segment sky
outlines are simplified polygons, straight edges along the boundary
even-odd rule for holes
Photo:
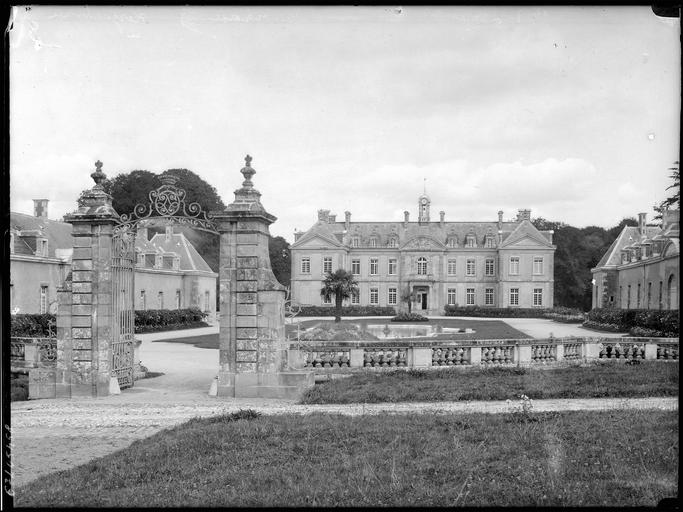
[[[33,214],[33,199],[49,198],[49,218],[58,219],[76,209],[79,192],[94,185],[89,176],[99,158],[108,177],[138,169],[160,173],[169,168],[188,168],[215,187],[227,205],[244,178],[239,173],[247,153],[253,157],[254,182],[265,208],[278,218],[269,231],[292,242],[294,230],[306,230],[316,222],[318,209],[328,209],[342,220],[347,209],[355,221],[402,221],[404,209],[416,220],[418,198],[426,189],[434,221],[442,209],[447,221],[496,221],[499,209],[511,220],[519,209],[530,208],[533,216],[575,225],[609,227],[642,211],[653,217],[652,206],[667,197],[670,168],[679,158],[680,118],[680,28],[677,19],[656,17],[650,7],[195,7],[34,6],[14,8],[10,38],[10,210]]]

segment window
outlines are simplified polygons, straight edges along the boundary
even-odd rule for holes
[[[466,263],[466,275],[469,276],[474,276],[475,274],[475,260],[473,259],[468,259]]]
[[[450,305],[455,305],[456,303],[456,289],[454,288],[448,288],[447,291],[447,304]]]
[[[397,247],[397,238],[395,237],[391,237],[389,240],[389,247]]]
[[[623,308],[623,286],[619,286],[619,308]]]
[[[450,248],[455,248],[457,245],[457,241],[455,237],[449,237],[447,241],[447,246]]]
[[[360,243],[360,241],[359,237],[355,236],[353,237],[352,238],[352,247],[359,247]]]
[[[449,259],[448,262],[447,267],[447,271],[448,275],[456,275],[456,260],[454,259]]]
[[[47,240],[41,240],[41,253],[39,253],[43,256],[48,256],[48,252],[47,247],[48,249],[48,244]]]
[[[661,311],[663,304],[663,281],[661,281],[660,280],[659,285],[658,305],[658,306]]]
[[[485,305],[489,306],[493,306],[494,304],[494,289],[492,288],[486,288],[485,291]]]
[[[627,309],[630,309],[631,293],[631,285],[628,285],[627,288]]]
[[[378,288],[370,288],[370,304],[375,305],[379,304],[378,303]]]
[[[652,283],[650,282],[648,283],[647,298],[647,303],[646,308],[649,309],[651,304],[652,292]]]
[[[485,241],[485,247],[488,248],[493,248],[495,247],[494,240],[493,236],[489,235],[487,235]]]
[[[475,292],[474,288],[467,288],[466,291],[466,305],[470,306],[475,304]]]
[[[378,273],[378,259],[376,258],[371,258],[370,261],[370,275],[377,275]]]
[[[427,273],[427,259],[424,257],[419,257],[417,261],[417,274],[420,275],[426,275]]]
[[[328,304],[332,304],[332,298],[330,293],[326,293],[323,297],[323,304],[330,305]]]
[[[511,306],[518,306],[519,304],[519,288],[511,288],[510,291],[510,296],[509,301]]]
[[[358,290],[356,289],[352,291],[351,298],[351,303],[354,304],[360,304],[360,295]]]
[[[142,310],[146,310],[146,294],[145,290],[140,290],[140,309]]]
[[[360,275],[360,259],[356,259],[352,260],[352,274],[355,275]]]
[[[628,253],[626,252],[622,252],[622,257],[621,259],[622,263],[628,263]]]
[[[639,282],[637,285],[637,295],[636,302],[637,306],[635,307],[640,308],[641,306],[641,285]]]
[[[542,288],[534,288],[533,291],[533,305],[536,306],[542,306],[543,304],[543,292]]]
[[[331,273],[332,271],[332,258],[330,257],[324,257],[323,260],[323,272],[324,274]]]
[[[494,276],[494,259],[486,259],[485,264],[485,275],[488,276]]]
[[[533,260],[533,273],[534,275],[538,275],[543,274],[543,257],[534,257]]]
[[[47,313],[48,301],[48,286],[46,285],[41,285],[40,288],[40,313],[43,314]]]
[[[371,237],[370,240],[370,247],[374,248],[377,247],[377,238],[375,237]]]
[[[301,262],[301,273],[304,274],[310,274],[310,257],[302,257]]]
[[[393,258],[392,258],[388,260],[388,274],[391,275],[395,275],[397,270],[397,259]]]
[[[519,257],[510,257],[510,263],[509,274],[512,275],[518,275],[519,273],[519,261],[520,261]]]
[[[175,295],[175,305],[176,309],[181,309],[181,290],[177,289]]]
[[[204,310],[205,312],[210,311],[210,293],[209,291],[205,291],[204,298]]]
[[[397,288],[391,287],[388,290],[388,305],[396,305],[397,303]]]
[[[158,305],[157,303],[158,309],[163,309],[164,307],[164,296],[163,291],[159,291],[158,294]]]
[[[476,245],[476,240],[474,235],[468,235],[466,238],[466,247],[470,248],[474,248]]]

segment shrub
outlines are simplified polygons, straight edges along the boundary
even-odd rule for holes
[[[168,310],[135,310],[135,332],[137,333],[178,328],[198,326],[204,325],[203,319],[208,315],[197,308],[186,308],[188,309]]]
[[[345,306],[341,308],[341,316],[392,316],[396,314],[395,308],[391,307],[369,306]],[[301,311],[297,316],[302,317],[335,316],[335,308],[332,306],[302,306]]]
[[[11,315],[10,328],[10,337],[52,337],[56,336],[56,328],[55,326],[56,318],[54,314],[18,314]]]
[[[628,310],[609,308],[592,309],[587,315],[588,321],[583,324],[587,327],[598,326],[617,326],[619,331],[629,331],[633,328],[642,328],[648,330],[642,332],[658,332],[661,336],[672,337],[678,337],[679,333],[679,310]]]
[[[11,401],[24,401],[28,400],[28,375],[17,373],[11,372],[11,395],[10,397]]]
[[[415,322],[428,321],[428,318],[422,315],[415,313],[402,312],[390,319],[391,322]]]
[[[564,307],[550,308],[501,308],[491,307],[446,305],[444,313],[447,316],[484,317],[501,317],[524,318],[545,318],[567,322],[580,322],[584,320],[584,314],[580,309]]]

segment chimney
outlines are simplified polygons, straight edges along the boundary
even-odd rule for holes
[[[145,241],[145,242],[149,240],[147,227],[142,226],[144,227],[138,227],[137,231],[137,235],[141,240]]]
[[[406,228],[409,221],[409,213],[408,211],[404,211],[404,218],[403,227]]]
[[[443,228],[445,223],[445,213],[444,211],[440,211],[440,227]]]
[[[647,214],[645,213],[639,213],[638,216],[638,232],[641,237],[645,236],[646,230],[646,218]]]
[[[665,230],[674,224],[674,229],[679,229],[675,225],[679,224],[680,210],[676,209],[677,210],[666,210],[663,212],[662,223],[662,229]]]
[[[328,222],[331,224],[336,222],[336,214],[330,214],[328,217]]]
[[[518,210],[517,218],[517,222],[521,222],[525,220],[530,221],[531,219],[531,210],[527,209],[522,209]]]
[[[173,235],[173,226],[171,225],[169,226],[165,226],[165,239],[167,242],[171,240],[171,236]]]
[[[505,213],[501,210],[499,210],[498,213],[498,230],[501,231],[502,229],[503,217],[503,213]]]
[[[300,232],[295,230],[294,234],[295,242],[299,240],[304,233],[305,232]]]
[[[553,242],[553,238],[554,230],[550,230],[548,231],[549,237],[549,241],[552,245]]]
[[[49,199],[34,199],[34,216],[39,218],[48,219],[48,205]]]
[[[318,221],[327,223],[329,218],[329,214],[330,210],[320,209],[318,211]]]
[[[347,232],[350,228],[351,216],[351,212],[347,211],[345,211],[345,229]]]

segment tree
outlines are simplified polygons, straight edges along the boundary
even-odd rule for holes
[[[673,172],[669,176],[674,182],[664,190],[669,190],[673,189],[673,193],[668,197],[653,208],[657,214],[654,218],[654,220],[662,220],[664,210],[680,208],[680,173],[679,162],[675,161],[673,167],[667,169]]]
[[[342,305],[342,301],[351,297],[352,294],[358,292],[358,285],[351,274],[344,269],[337,269],[334,273],[328,272],[323,282],[323,286],[320,293],[323,298],[335,296],[335,323],[341,322]]]
[[[282,236],[272,237],[269,238],[269,252],[272,270],[275,276],[282,285],[289,288],[291,284],[291,270],[290,247],[288,242]]]
[[[416,297],[414,292],[411,292],[410,288],[406,288],[402,294],[401,297],[401,301],[407,303],[408,307],[408,312],[411,313],[412,311],[412,304]]]

